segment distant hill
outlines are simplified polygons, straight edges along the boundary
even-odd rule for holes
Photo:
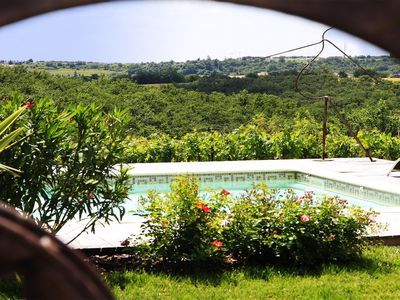
[[[159,73],[172,71],[184,76],[198,75],[199,76],[210,76],[216,73],[234,77],[252,74],[260,74],[264,75],[276,72],[291,71],[298,71],[307,62],[311,60],[311,57],[296,57],[276,57],[272,58],[260,57],[252,57],[232,58],[221,60],[209,58],[205,59],[189,60],[185,62],[176,62],[172,61],[156,63],[155,62],[137,63],[108,63],[88,62],[78,61],[74,62],[62,61],[41,61],[35,62],[31,60],[27,61],[0,61],[0,63],[11,65],[22,65],[30,69],[47,71],[54,75],[67,76],[71,77],[76,76],[97,76],[104,75],[114,77],[132,77],[142,73]],[[381,77],[387,77],[396,78],[400,77],[400,60],[387,56],[358,56],[353,58],[365,68],[369,69],[377,73]],[[344,57],[329,57],[327,58],[320,58],[311,66],[315,69],[327,69],[332,72],[339,74],[351,76],[360,72],[359,68]]]

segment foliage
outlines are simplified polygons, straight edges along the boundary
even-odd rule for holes
[[[56,232],[67,222],[75,217],[84,218],[88,221],[87,226],[93,229],[96,221],[102,219],[107,222],[113,218],[120,218],[124,212],[122,204],[127,195],[128,187],[128,178],[126,170],[117,171],[114,166],[121,161],[124,156],[124,149],[122,145],[125,138],[125,126],[128,121],[126,113],[116,110],[112,113],[105,114],[94,105],[85,106],[81,105],[60,112],[53,101],[46,100],[40,100],[30,113],[26,114],[17,121],[15,125],[29,128],[31,134],[24,140],[3,152],[0,156],[0,160],[19,169],[23,172],[22,176],[15,177],[5,173],[0,174],[0,185],[8,188],[0,190],[0,198],[11,205],[33,217],[39,224]],[[19,106],[20,98],[16,97],[4,103],[0,108],[3,115]]]
[[[274,57],[272,58],[247,56],[239,58],[228,58],[223,60],[213,59],[209,57],[203,59],[189,60],[185,62],[178,62],[172,61],[156,63],[152,62],[134,63],[129,64],[115,63],[86,62],[82,61],[40,61],[34,62],[31,60],[25,61],[0,61],[5,64],[14,65],[23,65],[31,69],[52,71],[62,69],[71,71],[68,73],[79,72],[83,72],[87,70],[93,70],[99,73],[107,71],[113,74],[126,75],[133,75],[141,72],[158,73],[167,70],[175,70],[185,75],[192,75],[209,76],[216,73],[227,75],[245,75],[256,76],[257,74],[270,73],[281,71],[299,70],[311,57],[298,56],[288,57]],[[353,58],[366,68],[372,69],[376,72],[384,73],[390,76],[395,76],[400,73],[399,63],[398,59],[387,56],[358,56]],[[351,74],[356,71],[355,65],[346,58],[338,56],[334,57],[321,58],[313,64],[319,68],[325,67],[330,69],[336,73],[343,72]]]
[[[32,106],[31,102],[27,101],[24,105],[0,122],[0,136],[2,136],[0,139],[0,153],[4,151],[13,145],[19,137],[24,130],[25,129],[21,127],[15,129],[8,133],[9,129],[18,118],[26,109],[26,108]],[[14,175],[19,175],[20,171],[6,165],[0,164],[0,172],[5,171],[12,173]]]
[[[222,244],[219,240],[223,228],[220,225],[227,214],[224,210],[226,195],[214,195],[209,200],[202,199],[199,195],[199,186],[194,178],[181,178],[174,181],[171,186],[171,193],[164,195],[155,192],[151,192],[145,197],[141,199],[146,215],[146,220],[143,226],[145,236],[150,240],[147,249],[150,261],[172,264],[190,262],[206,262],[212,259],[216,261],[221,258],[221,250]]]
[[[142,137],[138,138],[129,137],[127,144],[127,156],[125,162],[131,163],[154,162],[201,161],[259,160],[272,159],[319,158],[322,154],[322,143],[320,125],[313,118],[297,117],[293,119],[294,125],[271,133],[266,133],[264,121],[257,119],[258,125],[251,124],[243,126],[232,132],[223,134],[215,131],[211,132],[195,132],[186,134],[181,139],[176,139],[164,134],[155,134],[147,138]],[[378,130],[367,131],[359,130],[358,135],[364,146],[369,148],[373,156],[377,158],[396,160],[400,155],[400,141],[399,137],[383,133]],[[330,125],[326,144],[328,157],[357,157],[365,155],[361,148],[352,137],[343,132],[341,128],[335,125]]]
[[[147,219],[143,226],[143,232],[148,240],[146,248],[150,261],[168,263],[219,261],[224,257],[240,261],[274,262],[275,261],[312,266],[331,261],[346,261],[359,257],[366,243],[367,230],[376,227],[375,220],[376,213],[348,205],[346,200],[335,197],[326,197],[322,199],[314,199],[312,192],[306,192],[301,198],[289,190],[283,198],[273,190],[268,190],[265,185],[257,185],[237,198],[233,198],[228,191],[215,192],[208,196],[200,195],[198,185],[194,179],[182,177],[176,180],[171,187],[171,192],[164,195],[152,192],[142,199]]]
[[[0,93],[2,100],[11,97],[15,91],[19,91],[26,97],[53,99],[59,108],[63,108],[80,103],[95,103],[106,112],[112,111],[114,107],[121,109],[128,109],[132,118],[126,128],[136,137],[143,136],[148,137],[156,133],[163,133],[173,137],[181,137],[190,132],[217,131],[221,133],[231,132],[244,124],[248,124],[257,115],[263,115],[271,128],[279,127],[280,132],[287,126],[295,126],[293,116],[308,114],[318,122],[321,122],[323,103],[317,100],[309,101],[302,98],[293,88],[297,72],[276,72],[254,78],[232,78],[215,74],[211,78],[201,77],[193,82],[175,86],[170,85],[142,86],[135,83],[129,78],[111,78],[104,76],[88,80],[82,77],[56,77],[42,71],[30,71],[21,66],[11,67],[0,66]],[[377,84],[363,78],[340,78],[334,72],[321,69],[315,69],[301,77],[300,88],[308,95],[329,95],[356,130],[362,129],[370,131],[376,128],[385,133],[398,134],[400,105],[398,99],[400,92],[400,85],[383,81]],[[329,123],[339,124],[337,118],[330,116]]]
[[[329,261],[344,261],[353,259],[359,256],[365,244],[365,236],[369,227],[374,223],[375,212],[365,211],[360,208],[349,206],[345,200],[334,197],[326,197],[321,200],[314,199],[312,192],[306,192],[303,196],[299,197],[289,190],[283,199],[260,184],[238,198],[230,209],[229,224],[224,232],[224,242],[228,250],[238,259],[253,260],[281,261],[305,265],[317,265]]]

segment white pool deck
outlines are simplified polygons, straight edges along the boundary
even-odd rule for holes
[[[219,162],[204,162],[170,163],[131,164],[131,174],[136,176],[145,175],[199,174],[212,173],[248,172],[289,171],[300,172],[329,179],[345,182],[360,186],[393,193],[400,194],[400,174],[393,173],[387,177],[389,171],[394,165],[394,161],[376,159],[373,163],[367,158],[338,158],[323,161],[316,159],[280,160],[241,161]],[[84,249],[89,248],[112,248],[121,246],[121,242],[133,235],[139,234],[143,218],[126,214],[121,223],[113,222],[109,224],[97,224],[95,233],[84,233],[69,245],[74,248]],[[388,224],[387,229],[379,233],[379,236],[393,236],[400,235],[400,206],[382,209],[377,221]],[[58,237],[65,242],[70,241],[83,227],[82,222],[70,222],[59,232]]]

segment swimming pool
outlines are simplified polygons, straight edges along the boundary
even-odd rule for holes
[[[315,186],[309,185],[293,180],[273,180],[269,183],[267,183],[267,188],[276,190],[276,194],[283,197],[288,190],[289,189],[295,192],[298,196],[302,196],[306,192],[313,192],[316,199],[320,199],[326,196],[337,196],[342,199],[346,199],[350,205],[356,205],[366,209],[373,208],[371,209],[379,210],[395,206],[388,203],[381,203],[350,196],[342,193],[327,191]],[[199,182],[201,193],[208,193],[225,189],[231,193],[233,197],[239,197],[246,190],[251,189],[251,188],[255,182],[264,182],[260,180],[254,181],[245,180],[247,181],[205,182]],[[157,184],[137,184],[130,192],[129,197],[124,206],[127,211],[134,211],[138,209],[138,201],[139,197],[146,195],[149,190],[153,190],[162,193],[170,192],[170,184],[164,183],[159,183]]]

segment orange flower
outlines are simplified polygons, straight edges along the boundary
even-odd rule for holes
[[[221,248],[223,245],[223,243],[219,240],[215,240],[212,242],[212,246],[216,247],[217,248]]]

